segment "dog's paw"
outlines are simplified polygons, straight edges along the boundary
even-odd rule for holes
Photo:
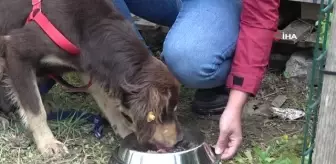
[[[38,144],[38,148],[40,152],[44,155],[49,156],[58,156],[63,155],[69,153],[68,149],[67,148],[63,143],[59,141],[54,138],[52,139],[40,141],[42,142]]]

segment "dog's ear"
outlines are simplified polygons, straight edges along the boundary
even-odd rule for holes
[[[157,88],[152,85],[145,85],[147,86],[143,88],[142,87],[141,92],[137,93],[137,98],[135,102],[136,102],[135,107],[133,112],[137,113],[136,114],[135,118],[137,123],[137,127],[138,133],[140,138],[138,138],[140,142],[144,141],[148,141],[151,138],[155,131],[155,126],[158,122],[162,122],[162,117],[161,117],[165,104],[165,94],[162,94]]]
[[[122,91],[128,94],[136,94],[140,93],[143,88],[146,87],[143,83],[143,85],[137,84],[133,84],[129,83],[125,78],[123,79],[122,79],[120,83],[120,87]]]
[[[154,87],[149,87],[148,90],[148,96],[147,98],[148,102],[148,106],[146,110],[147,114],[147,118],[149,117],[154,118],[155,116],[155,120],[151,120],[154,121],[161,121],[161,117],[160,117],[162,113],[161,105],[162,101],[163,95],[160,95],[159,90]],[[154,115],[154,117],[152,116],[150,115]]]

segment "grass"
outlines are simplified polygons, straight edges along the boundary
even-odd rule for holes
[[[54,163],[90,164],[96,163],[98,164],[107,163],[111,155],[112,150],[118,146],[120,138],[115,135],[110,127],[105,127],[102,140],[95,138],[92,132],[93,126],[79,119],[72,118],[62,121],[49,121],[49,125],[57,138],[66,144],[71,153],[61,158],[45,158],[40,155],[28,132],[26,132],[18,120],[17,116],[11,116],[9,128],[0,130],[0,163],[28,163],[35,164]],[[292,127],[298,123],[278,120],[270,120],[266,122],[267,119],[261,117],[252,118],[243,125],[246,129],[242,148],[237,156],[232,160],[223,163],[246,164],[297,164],[300,156],[302,138],[300,135],[300,125]],[[268,74],[263,82],[263,87],[256,98],[265,102],[271,101],[277,94],[286,94],[289,98],[285,105],[288,107],[301,107],[304,99],[304,92],[296,90],[290,87],[286,87],[289,82],[283,77],[273,74]],[[91,96],[83,94],[70,94],[65,92],[59,86],[55,86],[51,91],[44,99],[52,107],[58,107],[64,109],[83,110],[95,113],[99,112],[98,107]],[[214,120],[200,119],[190,113],[189,107],[194,91],[189,89],[182,89],[179,117],[183,118],[182,122],[187,125],[196,125],[207,135],[207,142],[214,144],[218,134],[218,120]],[[74,84],[80,85],[80,82],[75,74],[70,74],[66,77]],[[265,122],[259,121],[263,118]]]
[[[302,139],[302,135],[294,135],[290,137],[286,135],[281,136],[283,137],[275,138],[269,142],[264,146],[262,146],[256,142],[252,148],[249,148],[238,154],[232,162],[232,163],[243,164],[299,164],[301,159],[300,158],[301,150],[303,141]]]
[[[69,163],[76,164],[89,163],[87,164],[96,163],[107,163],[111,155],[112,150],[117,147],[119,138],[115,136],[111,129],[109,127],[105,127],[104,131],[103,138],[99,140],[95,137],[92,131],[94,126],[80,119],[72,118],[62,121],[48,121],[49,125],[56,137],[58,139],[66,144],[70,151],[70,154],[62,158],[45,158],[40,155],[28,132],[26,132],[16,115],[13,115],[10,120],[9,128],[0,130],[0,163],[34,163],[38,164],[47,163]],[[91,96],[89,96],[82,94],[71,94],[64,92],[59,86],[55,86],[51,91],[44,99],[54,103],[50,106],[56,106],[63,109],[70,109],[77,110],[84,109],[85,111],[98,113],[98,108]],[[78,83],[78,78],[73,74],[69,74],[66,78],[71,79],[72,83]]]
[[[10,125],[10,128],[2,132],[0,136],[0,142],[1,146],[0,151],[0,162],[3,163],[106,163],[109,157],[111,150],[114,146],[114,142],[109,142],[109,140],[99,141],[90,134],[90,126],[78,126],[69,121],[64,122],[55,124],[50,122],[50,126],[57,138],[64,142],[68,147],[71,151],[71,153],[61,159],[57,158],[45,158],[40,155],[36,150],[36,148],[29,135],[23,135],[25,132],[21,124],[12,122]],[[112,135],[107,134],[106,137],[110,136]]]

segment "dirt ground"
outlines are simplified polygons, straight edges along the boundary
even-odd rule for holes
[[[276,117],[270,113],[269,106],[274,98],[279,95],[286,95],[288,98],[282,108],[287,108],[303,109],[305,102],[305,91],[302,90],[293,86],[285,79],[269,72],[263,83],[262,88],[258,95],[254,98],[250,98],[249,102],[245,107],[243,117],[243,123],[244,139],[242,149],[249,147],[254,143],[262,144],[270,140],[285,134],[291,135],[299,133],[302,131],[303,120],[288,121]],[[190,126],[197,125],[206,136],[208,142],[212,144],[216,143],[218,135],[218,128],[219,116],[200,117],[190,112],[189,105],[192,99],[193,90],[188,90],[183,93],[182,97],[183,102],[180,106],[180,121],[186,126]]]

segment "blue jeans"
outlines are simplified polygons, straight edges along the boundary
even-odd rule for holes
[[[162,56],[169,69],[178,79],[183,85],[189,88],[211,88],[224,85],[230,69],[233,56],[239,31],[239,27],[241,8],[241,0],[112,0],[116,7],[127,19],[131,20],[131,12],[136,15],[152,22],[171,27],[164,41]],[[138,33],[140,39],[143,39],[137,29],[134,30]]]
[[[169,69],[179,80],[185,86],[191,88],[213,88],[224,84],[229,73],[239,31],[239,27],[241,8],[241,0],[112,0],[115,5],[125,17],[131,20],[131,13],[155,23],[171,27],[164,41],[162,56]]]

